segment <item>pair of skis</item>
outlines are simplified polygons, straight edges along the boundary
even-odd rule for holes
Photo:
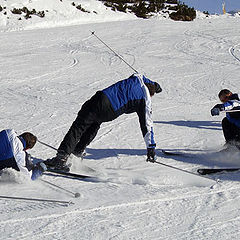
[[[197,170],[198,174],[202,175],[206,175],[219,173],[228,172],[232,172],[239,171],[240,169],[240,168],[220,168],[216,169],[212,168],[202,168]],[[78,174],[69,172],[65,172],[57,170],[48,169],[47,172],[52,173],[55,175],[71,178],[80,179],[78,180],[89,179],[94,178],[94,177],[86,175]],[[186,155],[184,153],[176,152],[171,152],[163,150],[160,151],[166,155],[175,156],[182,156]]]
[[[197,170],[198,174],[203,175],[207,175],[219,173],[230,172],[235,172],[240,170],[240,168],[220,168],[216,169],[212,168],[202,168]],[[173,156],[188,156],[184,154],[186,153],[177,152],[173,152],[162,150],[161,151],[162,153],[166,155]]]

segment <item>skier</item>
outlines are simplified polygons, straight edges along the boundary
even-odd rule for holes
[[[45,163],[38,163],[35,165],[32,163],[30,154],[27,153],[26,150],[33,148],[37,140],[36,136],[29,132],[25,132],[18,136],[13,129],[8,129],[0,131],[0,170],[7,168],[12,168],[23,173],[33,180],[37,179],[46,169]]]
[[[234,112],[228,112],[226,113],[226,117],[222,120],[222,128],[226,143],[225,144],[227,150],[233,149],[233,147],[238,147],[236,148],[240,149],[240,111],[234,111],[235,110],[240,110],[240,95],[236,93],[234,95],[230,90],[226,89],[224,89],[219,92],[218,96],[222,104],[218,104],[214,106],[211,110],[211,114],[212,116],[219,115],[221,110],[222,111],[232,111]]]
[[[155,147],[156,145],[154,140],[151,102],[151,98],[154,94],[162,91],[162,90],[159,84],[150,80],[143,75],[138,74],[134,74],[127,79],[118,82],[101,91],[97,91],[95,95],[91,99],[84,103],[76,119],[65,136],[58,149],[56,157],[46,160],[45,163],[47,166],[57,170],[70,171],[69,167],[67,163],[68,158],[72,152],[76,156],[81,157],[87,145],[89,145],[96,135],[100,127],[101,123],[111,121],[125,113],[127,114],[135,112],[138,114],[141,129],[147,148],[147,161],[155,161]]]

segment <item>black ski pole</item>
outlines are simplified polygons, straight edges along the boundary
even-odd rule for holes
[[[181,169],[176,167],[165,164],[157,161],[152,162],[154,163],[158,163],[156,164],[162,165],[166,167],[167,167],[177,170],[181,171],[185,173],[192,174],[192,175],[207,179],[212,181],[216,183],[219,181],[217,181],[207,177],[196,174],[197,173],[190,172],[186,170]]]
[[[124,58],[119,55],[120,54],[115,53],[117,52],[115,51],[109,46],[101,39],[96,35],[94,31],[90,31],[92,34],[93,35],[102,43],[109,49],[118,57],[128,66],[136,73],[138,73],[138,71],[131,66],[128,62],[123,59]]]
[[[54,147],[48,144],[43,142],[38,139],[37,140],[38,142],[43,145],[55,150],[56,151],[58,150]]]
[[[5,199],[15,200],[30,201],[46,202],[56,203],[65,204],[71,205],[69,204],[74,204],[74,203],[70,201],[54,200],[49,199],[35,198],[22,197],[10,196],[6,196],[0,195],[0,198]]]
[[[75,199],[76,198],[80,197],[80,193],[76,192],[76,193],[66,189],[50,182],[42,179],[40,179],[41,181],[49,185],[53,186],[57,188],[73,195],[74,195]]]

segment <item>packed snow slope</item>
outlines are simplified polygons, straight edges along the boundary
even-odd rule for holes
[[[153,97],[153,112],[155,137],[159,162],[180,168],[195,173],[198,167],[221,167],[240,166],[240,154],[236,153],[222,155],[215,153],[224,143],[221,128],[221,119],[225,116],[210,117],[210,108],[218,102],[217,94],[223,87],[239,93],[240,39],[239,18],[227,17],[200,19],[187,23],[156,19],[146,20],[134,20],[71,26],[66,27],[9,32],[6,27],[0,37],[0,81],[1,85],[0,106],[1,129],[13,128],[19,133],[26,131],[33,132],[40,140],[57,148],[83,103],[99,90],[131,75],[133,71],[93,36],[90,31],[93,31],[116,51],[137,70],[161,85],[164,92]],[[21,174],[8,170],[0,178],[1,196],[11,196],[53,199],[72,201],[72,205],[54,203],[0,199],[0,239],[92,239],[96,240],[117,239],[165,239],[206,239],[223,240],[240,238],[240,205],[239,201],[240,185],[240,173],[235,173],[212,176],[212,180],[189,174],[160,165],[146,162],[146,152],[136,113],[122,116],[114,121],[103,124],[98,134],[87,150],[87,155],[82,163],[78,158],[71,158],[73,172],[86,173],[97,178],[84,181],[44,175],[42,179],[52,182],[73,192],[79,192],[82,197],[76,198],[41,181],[29,182]],[[56,152],[38,143],[29,153],[36,158],[45,159],[54,156]],[[160,149],[184,152],[186,156],[166,156],[161,153]],[[219,183],[214,182],[216,178],[220,179]]]

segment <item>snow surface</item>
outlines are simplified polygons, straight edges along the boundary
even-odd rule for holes
[[[215,153],[224,143],[221,127],[222,115],[218,117],[210,117],[210,108],[218,102],[217,94],[221,88],[228,88],[235,92],[239,92],[240,40],[239,18],[227,16],[211,17],[204,19],[198,19],[192,22],[177,22],[156,18],[149,20],[140,19],[48,28],[55,26],[51,18],[43,24],[24,21],[24,28],[17,21],[1,25],[0,52],[0,80],[1,84],[0,107],[1,129],[13,128],[18,132],[31,131],[42,141],[55,147],[59,145],[83,103],[99,90],[134,73],[124,63],[97,40],[89,31],[93,31],[115,50],[138,71],[161,84],[163,92],[153,97],[153,110],[155,139],[157,143],[158,161],[194,173],[200,167],[240,167],[238,153],[222,155]],[[240,217],[239,185],[240,173],[234,173],[211,176],[211,180],[176,170],[157,164],[147,163],[145,146],[139,126],[137,114],[123,115],[114,121],[103,124],[97,136],[87,150],[87,156],[83,162],[76,158],[71,158],[73,171],[96,176],[97,179],[82,181],[46,175],[41,178],[82,195],[78,199],[39,180],[35,182],[27,181],[21,174],[9,169],[0,177],[1,196],[13,196],[73,201],[70,205],[45,202],[23,201],[0,199],[0,239],[121,239],[192,239],[212,239],[216,240],[239,239]],[[37,143],[35,148],[28,152],[34,157],[44,159],[55,156],[55,151]],[[166,156],[161,153],[160,149],[184,152],[187,156]],[[70,20],[67,16],[63,25],[77,24],[80,20]],[[33,29],[26,31],[13,31],[13,25],[16,29]]]

